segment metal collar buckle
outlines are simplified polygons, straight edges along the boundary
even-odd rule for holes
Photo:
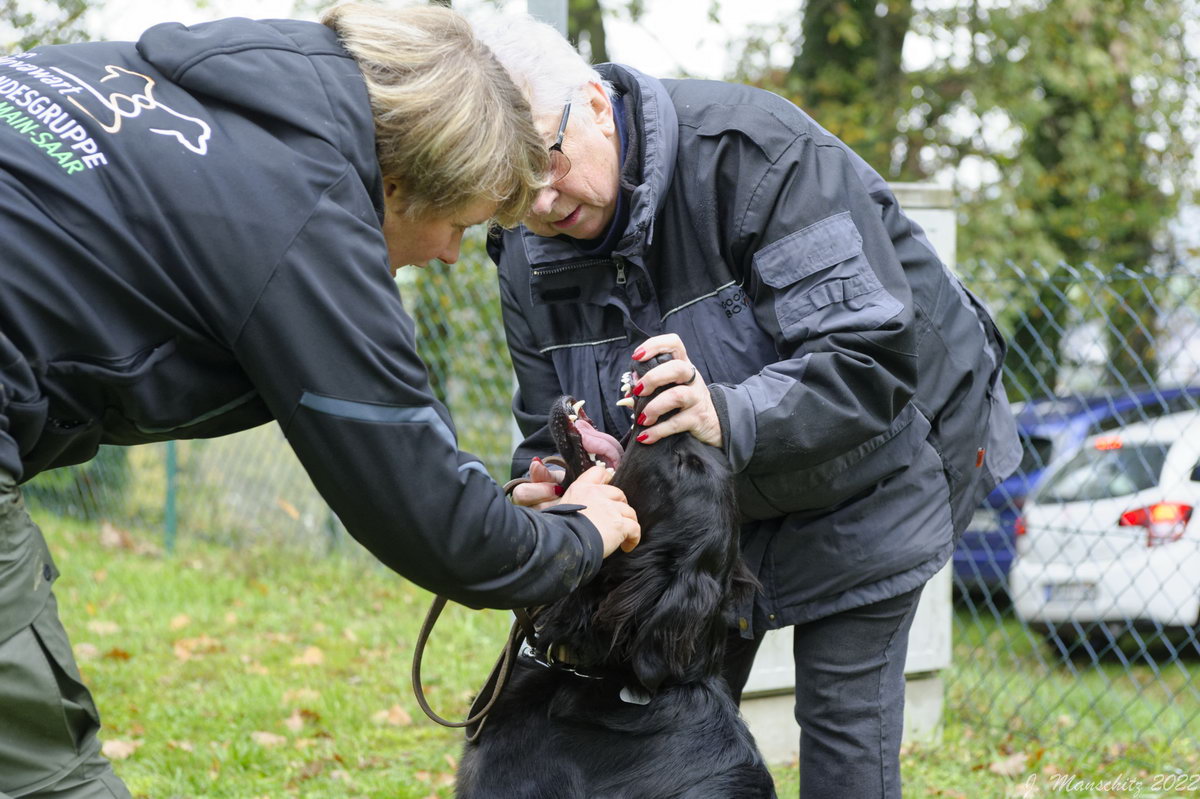
[[[560,659],[554,654],[555,646],[551,645],[547,647],[544,653],[534,649],[526,643],[519,654],[545,668],[565,672],[582,679],[597,680],[604,680],[604,675],[589,672],[583,668]]]

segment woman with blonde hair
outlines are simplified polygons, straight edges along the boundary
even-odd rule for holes
[[[476,458],[459,451],[450,415],[432,396],[393,277],[401,265],[456,260],[464,228],[490,219],[509,224],[525,215],[547,172],[547,157],[522,95],[457,14],[441,8],[392,9],[350,4],[329,11],[322,23],[233,19],[194,26],[159,24],[135,42],[47,46],[0,60],[0,318],[0,796],[129,797],[99,750],[97,710],[73,660],[51,587],[58,573],[42,535],[22,505],[18,485],[44,470],[89,460],[101,445],[215,436],[276,420],[319,490],[352,534],[386,565],[432,591],[475,606],[509,607],[550,602],[593,576],[605,554],[637,543],[637,520],[599,468],[565,496],[574,511],[542,514],[511,505]]]

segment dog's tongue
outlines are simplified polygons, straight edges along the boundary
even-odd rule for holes
[[[580,436],[584,448],[588,453],[596,455],[614,466],[620,462],[623,451],[618,441],[612,436],[597,430],[589,423],[581,418],[574,423],[574,428]]]

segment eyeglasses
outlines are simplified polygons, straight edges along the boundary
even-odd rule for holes
[[[555,142],[549,148],[549,156],[550,166],[548,177],[550,185],[559,182],[570,172],[572,164],[570,160],[562,150],[562,144],[569,117],[572,102],[568,101],[564,107]]]

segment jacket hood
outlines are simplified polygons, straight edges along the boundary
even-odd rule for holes
[[[630,211],[628,224],[613,254],[641,264],[641,254],[653,241],[654,221],[665,200],[673,178],[679,139],[677,113],[669,95],[660,81],[633,68],[618,64],[601,64],[596,67],[603,79],[611,82],[624,99],[627,116],[632,123],[627,129],[634,140],[629,147],[626,160],[637,162],[622,164],[621,179],[625,190],[632,184],[629,197]],[[545,238],[521,228],[526,253],[530,263],[535,265],[576,259],[583,256],[574,239],[566,237]]]
[[[341,46],[333,30],[318,23],[295,20],[253,20],[232,18],[190,26],[167,22],[148,29],[137,43],[138,53],[174,83],[196,95],[244,109],[259,118],[274,118],[279,124],[328,141],[348,159],[377,198],[381,188],[370,103],[363,78],[354,58]]]

